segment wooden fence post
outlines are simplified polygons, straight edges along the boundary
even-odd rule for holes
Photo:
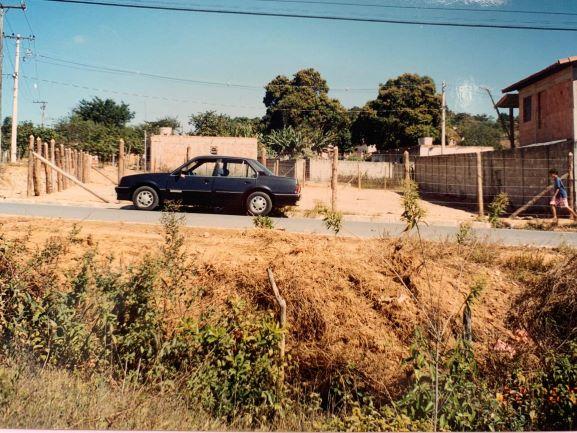
[[[84,175],[85,181],[84,179],[85,184],[90,182],[90,172],[92,156],[91,157],[90,153],[86,153],[85,155],[84,162]]]
[[[62,168],[64,172],[65,170],[66,172],[66,162],[65,149],[63,144],[59,144],[60,156],[60,168]],[[66,178],[60,174],[61,191],[66,189]]]
[[[333,152],[332,166],[331,185],[331,205],[332,211],[337,211],[337,197],[338,175],[338,147],[334,145]]]
[[[357,162],[357,165],[358,189],[361,189],[362,187],[361,175],[360,162]]]
[[[61,168],[61,158],[60,151],[59,147],[55,147],[55,163],[56,167]],[[62,192],[62,175],[58,172],[56,172],[56,191],[60,192],[61,190]]]
[[[41,172],[43,168],[41,161],[37,158],[35,158],[34,161],[35,185],[35,194],[40,197],[44,192],[41,187],[41,183],[40,180],[41,176]],[[36,137],[36,153],[41,155],[42,151],[42,141],[40,137]]]
[[[64,149],[65,155],[65,166],[64,170],[67,174],[71,174],[71,151],[68,147]],[[66,190],[69,186],[69,182],[68,178],[64,175],[64,186]]]
[[[410,175],[410,162],[409,153],[408,151],[404,151],[403,156],[404,177],[405,181],[407,181],[411,180]]]
[[[266,165],[267,155],[265,145],[261,146],[259,158],[261,164],[266,167]]]
[[[575,188],[574,169],[574,154],[571,152],[569,152],[568,157],[568,189],[569,205],[571,209],[575,209],[575,205],[574,198],[575,200],[574,192]]]
[[[29,138],[28,155],[28,162],[27,185],[27,196],[29,197],[34,194],[34,181],[33,177],[34,165],[34,158],[33,154],[34,150],[34,136],[30,134]]]
[[[121,178],[124,177],[124,151],[125,153],[124,144],[125,144],[123,139],[120,139],[119,142],[118,163],[118,183],[120,183]]]
[[[274,175],[277,176],[279,176],[280,166],[280,161],[279,159],[275,159],[274,171]]]
[[[51,139],[49,143],[49,150],[50,154],[49,158],[52,164],[55,164],[55,140]],[[56,173],[55,171],[51,169],[50,171],[51,177],[51,181],[52,189],[53,193],[56,189]]]
[[[484,200],[483,193],[484,195],[483,188],[483,172],[482,157],[481,152],[476,152],[477,170],[477,190],[478,212],[480,217],[484,217]]]
[[[49,194],[53,192],[53,188],[51,174],[52,171],[48,164],[44,163],[45,179],[45,187],[46,194]],[[43,145],[43,151],[42,155],[45,159],[49,161],[50,159],[48,143],[44,142]]]
[[[192,151],[191,146],[187,146],[186,153],[186,162],[190,161],[192,153]]]

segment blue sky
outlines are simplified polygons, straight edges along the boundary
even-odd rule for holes
[[[376,96],[378,84],[405,72],[430,75],[439,84],[444,80],[448,85],[448,105],[452,110],[493,114],[489,99],[478,86],[489,86],[497,95],[503,87],[550,64],[559,58],[577,54],[577,33],[435,27],[172,12],[100,7],[29,0],[27,15],[36,39],[34,45],[23,41],[23,54],[30,50],[21,67],[20,120],[40,121],[40,107],[33,100],[47,100],[47,124],[67,115],[80,99],[95,96],[127,101],[136,113],[135,123],[168,115],[177,116],[186,128],[189,114],[210,109],[234,115],[261,116],[264,112],[262,88],[249,89],[181,83],[135,76],[88,71],[83,67],[57,66],[49,57],[87,64],[132,70],[197,80],[263,86],[278,74],[289,75],[304,67],[314,67],[320,71],[334,90],[332,96],[339,98],[346,107],[359,106]],[[155,3],[223,8],[435,21],[509,23],[577,27],[577,3],[573,0],[352,0],[348,2],[393,5],[472,7],[484,12],[402,10],[371,7],[275,3],[250,0],[159,0]],[[7,15],[4,33],[32,33],[22,12],[12,9]],[[2,116],[12,114],[12,79],[5,76],[2,103]],[[496,13],[501,9],[574,12],[575,16],[508,14]],[[14,42],[8,39],[5,43],[4,73],[13,73]]]

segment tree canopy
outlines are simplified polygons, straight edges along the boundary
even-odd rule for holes
[[[191,115],[189,123],[193,128],[192,134],[202,136],[228,136],[251,137],[255,137],[258,133],[260,129],[260,119],[256,118],[240,117],[232,117],[225,114],[220,114],[214,111],[207,111]]]
[[[497,149],[501,148],[501,140],[505,134],[499,122],[492,117],[485,115],[473,115],[466,113],[449,113],[448,118],[448,123],[458,135],[458,144],[466,146],[492,146]]]
[[[333,137],[333,143],[346,149],[350,147],[349,119],[347,111],[338,100],[328,97],[329,87],[326,81],[317,70],[311,68],[297,71],[292,78],[280,75],[274,78],[265,88],[265,95],[263,101],[267,109],[266,113],[263,119],[263,126],[266,133],[291,127],[305,135],[319,134]]]
[[[431,78],[414,74],[404,74],[380,85],[377,98],[368,102],[359,113],[351,128],[352,139],[354,144],[375,144],[379,150],[383,150],[416,145],[418,138],[427,136],[438,137],[441,111],[441,97],[436,91],[435,83]]]
[[[73,110],[73,114],[85,121],[92,121],[97,124],[120,128],[126,126],[126,124],[134,118],[134,112],[130,110],[129,105],[123,102],[117,103],[113,100],[108,98],[104,100],[98,97],[95,97],[90,100],[82,99]]]

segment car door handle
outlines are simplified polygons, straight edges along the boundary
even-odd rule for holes
[[[209,184],[210,182],[210,180],[209,179],[205,179],[204,182],[204,184]]]
[[[244,181],[245,184],[250,184],[253,182],[246,180],[248,181]]]

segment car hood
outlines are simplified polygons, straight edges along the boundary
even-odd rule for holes
[[[122,178],[119,186],[128,186],[132,185],[136,183],[145,182],[150,182],[160,184],[164,184],[170,175],[169,173],[143,173],[139,174],[125,176]]]

